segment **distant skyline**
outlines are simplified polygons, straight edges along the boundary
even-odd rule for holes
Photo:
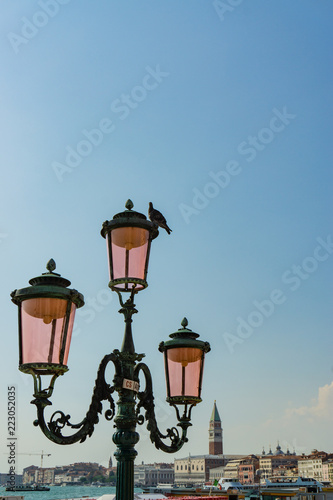
[[[262,453],[250,453],[245,455],[229,453],[230,454],[220,454],[226,456],[241,456],[256,455],[257,457],[264,456],[272,456],[280,454],[287,456],[295,456],[296,453],[288,449],[288,448],[284,450],[280,445],[278,441],[275,447],[269,445],[266,452],[263,448]],[[96,463],[106,468],[107,469],[111,467],[116,467],[117,463],[113,456],[111,457],[112,461],[112,465],[110,467],[110,458],[107,464],[102,464],[98,462],[87,462],[81,461],[70,463],[65,462],[57,465],[49,466],[43,464],[43,467],[39,464],[32,464],[25,467],[34,466],[38,468],[56,468],[58,467],[60,468],[82,463]],[[321,450],[313,449],[310,453],[306,454],[296,455],[299,456],[306,456],[311,455],[315,451],[322,451],[327,453],[331,453],[326,450]],[[162,460],[161,463],[173,464],[174,460]],[[183,457],[190,456],[193,458],[195,456],[190,453],[186,455],[183,455]],[[158,462],[153,461],[151,462],[144,462],[146,464],[153,464]],[[209,456],[209,453],[204,453],[197,456],[205,455]],[[142,462],[135,462],[135,465],[140,465]],[[166,457],[171,459],[171,455],[166,455]],[[6,472],[1,472],[1,474],[6,474]]]
[[[69,372],[57,380],[47,419],[58,409],[70,414],[72,423],[80,422],[88,410],[98,366],[104,355],[120,348],[124,327],[117,295],[109,290],[106,245],[100,233],[103,222],[122,210],[130,197],[136,210],[147,215],[149,201],[164,214],[173,233],[162,231],[151,247],[147,289],[137,294],[133,331],[136,350],[146,354],[145,361],[152,372],[157,418],[161,432],[177,423],[174,409],[167,404],[162,355],[158,350],[159,343],[179,328],[183,317],[212,349],[206,356],[201,402],[193,411],[188,443],[173,457],[156,450],[144,425],[140,426],[136,463],[172,461],[175,457],[208,453],[208,425],[215,399],[222,422],[225,454],[259,453],[270,444],[307,454],[313,449],[333,451],[332,275],[333,271],[332,190],[332,69],[331,60],[333,3],[329,0],[188,1],[99,2],[60,0],[17,0],[0,5],[1,112],[0,117],[1,164],[0,202],[1,310],[1,361],[0,471],[8,469],[8,387],[16,387],[17,470],[35,462],[24,453],[51,453],[44,465],[88,461],[106,464],[116,448],[112,441],[113,425],[101,415],[93,435],[83,443],[65,447],[49,442],[34,425],[33,379],[18,370],[17,307],[9,300],[11,291],[27,286],[30,279],[44,272],[48,259],[54,258],[57,271],[84,295],[86,305],[77,312],[68,363]],[[111,367],[107,374],[111,384],[113,376]]]

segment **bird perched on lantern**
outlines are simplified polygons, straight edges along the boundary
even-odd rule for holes
[[[164,216],[158,210],[154,209],[152,202],[149,202],[148,216],[149,216],[150,221],[156,224],[160,227],[165,229],[169,235],[173,231],[168,227],[167,222]]]

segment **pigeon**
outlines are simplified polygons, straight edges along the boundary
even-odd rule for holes
[[[157,210],[153,208],[153,206],[152,202],[149,202],[148,216],[151,221],[167,231],[168,234],[170,234],[172,230],[168,227],[165,217]]]

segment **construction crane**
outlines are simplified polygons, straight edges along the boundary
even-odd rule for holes
[[[20,455],[37,455],[41,457],[41,470],[43,467],[43,458],[46,456],[51,456],[51,454],[45,453],[44,454],[43,449],[41,453],[17,453]]]
[[[51,456],[51,454],[44,453],[42,449],[42,452],[40,453],[18,453],[21,455],[37,455],[41,457],[41,468],[40,466],[41,471],[40,471],[42,475],[42,483],[44,483],[44,477],[43,464],[43,460],[44,456]],[[38,478],[36,482],[38,483]]]
[[[42,471],[43,467],[43,458],[46,456],[51,456],[51,454],[45,453],[44,454],[43,449],[41,453],[18,453],[18,455],[37,455],[41,457],[41,464],[40,468],[44,479],[44,471]]]

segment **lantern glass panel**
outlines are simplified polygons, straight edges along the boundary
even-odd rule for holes
[[[112,261],[112,269],[110,266],[110,280],[134,278],[138,279],[145,280],[146,263],[149,239],[149,230],[138,227],[119,227],[111,231],[111,246],[112,260],[110,258],[110,265]],[[117,288],[126,290],[132,287],[129,279],[127,283],[117,284]]]
[[[179,347],[175,348],[167,349],[167,357],[170,392],[169,397],[182,396],[187,396],[200,397],[200,378],[204,353],[201,349],[196,348]]]
[[[66,365],[67,363],[76,307],[73,302],[71,308],[66,340],[66,345],[64,349],[63,360],[61,354],[65,340],[65,330],[66,320],[67,300],[55,298],[47,298],[38,298],[28,299],[22,302],[21,313],[22,335],[22,364],[33,363],[43,363],[48,364],[53,363]]]

